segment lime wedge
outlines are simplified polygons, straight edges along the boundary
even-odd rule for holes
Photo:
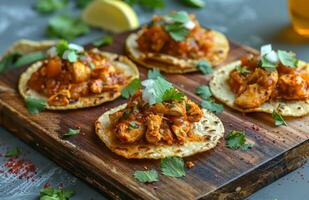
[[[204,7],[205,3],[203,0],[182,0],[183,3],[188,5],[192,7],[195,7],[200,8]]]
[[[139,22],[137,16],[135,12],[129,5],[122,1],[118,0],[95,0],[89,4],[84,10],[82,14],[82,19],[88,24],[92,26],[97,27],[114,32],[121,32],[131,30],[136,28],[139,26]]]

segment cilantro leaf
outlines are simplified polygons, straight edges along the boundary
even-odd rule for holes
[[[48,36],[64,38],[64,39],[71,40],[80,35],[82,35],[88,33],[90,29],[89,29],[88,25],[83,22],[80,18],[73,17],[69,15],[65,14],[63,14],[55,17],[50,20],[48,24],[47,30]]]
[[[44,14],[52,13],[64,7],[68,4],[68,0],[37,0],[36,5],[35,3],[35,8],[39,13]]]
[[[26,106],[28,110],[31,114],[36,114],[44,110],[46,106],[46,101],[45,101],[41,99],[37,99],[32,97],[28,97],[25,99],[26,105]]]
[[[140,79],[134,79],[127,87],[122,89],[121,92],[122,97],[126,98],[127,100],[130,96],[134,95],[137,90],[141,89],[141,83]]]
[[[20,53],[15,52],[13,53],[12,53],[3,57],[0,61],[0,73],[5,71],[10,68],[14,66],[15,62],[22,56]]]
[[[277,63],[273,63],[269,61],[266,59],[266,55],[264,55],[263,57],[262,55],[261,62],[261,67],[268,69],[273,69],[277,67]]]
[[[14,67],[18,68],[19,67],[24,66],[28,64],[30,64],[36,61],[42,60],[46,58],[46,55],[42,52],[34,52],[32,53],[26,54],[21,56],[21,57],[17,59],[14,65]]]
[[[73,190],[65,189],[47,188],[45,188],[40,190],[40,200],[69,200],[73,195],[74,197],[75,192]]]
[[[275,121],[275,125],[277,126],[281,126],[282,125],[287,126],[287,124],[280,113],[278,112],[276,111],[278,110],[273,110],[272,117]]]
[[[205,100],[212,96],[211,90],[210,90],[209,86],[203,85],[199,86],[196,88],[196,89],[195,93],[201,97],[201,98]]]
[[[283,65],[290,67],[297,67],[298,63],[298,59],[296,57],[294,53],[289,52],[281,50],[278,50],[278,55],[279,59]]]
[[[162,8],[165,6],[164,0],[139,0],[139,4],[144,7],[147,8],[151,9]]]
[[[185,96],[184,94],[178,91],[174,88],[169,88],[171,89],[166,90],[163,95],[162,98],[163,103],[165,101],[178,101],[180,102],[184,100],[184,96]]]
[[[130,131],[131,130],[140,128],[140,126],[134,121],[130,121],[129,123],[128,130]]]
[[[69,137],[77,135],[80,133],[80,129],[75,129],[69,128],[69,129],[65,134],[64,132],[63,137]]]
[[[93,42],[92,44],[97,47],[106,46],[112,44],[113,40],[112,36],[106,35],[100,39]]]
[[[148,74],[147,75],[148,79],[157,79],[155,78],[159,77],[163,78],[162,74],[161,74],[159,69],[155,68],[154,68],[150,70],[148,70]]]
[[[56,45],[56,49],[58,56],[62,56],[63,55],[65,51],[69,49],[69,46],[68,41],[64,40],[59,40]]]
[[[236,149],[235,150],[240,148],[241,150],[245,151],[253,147],[253,144],[247,144],[245,143],[246,141],[245,135],[243,131],[237,131],[233,130],[227,135],[225,139],[226,141],[226,146],[232,149]]]
[[[163,78],[159,77],[158,76],[154,83],[153,88],[154,89],[155,101],[156,103],[160,103],[163,102],[163,97],[166,91],[173,87],[171,83],[167,81]]]
[[[200,8],[204,7],[205,3],[203,0],[181,0],[181,2],[191,7]]]
[[[243,66],[239,65],[237,67],[236,65],[236,70],[240,72],[240,74],[247,74],[251,72],[245,67],[247,66]]]
[[[224,110],[224,106],[222,104],[218,104],[213,101],[215,100],[209,99],[205,99],[201,102],[201,106],[206,109],[212,112],[215,112],[216,114],[220,113]]]
[[[156,170],[150,170],[146,171],[135,171],[134,174],[134,178],[138,180],[140,182],[144,183],[148,182],[149,183],[158,181],[158,174]]]
[[[6,152],[5,157],[18,157],[18,156],[21,152],[21,150],[17,147],[12,149],[11,149]]]
[[[189,34],[189,30],[184,27],[183,24],[179,23],[175,23],[173,24],[169,24],[165,26],[165,29],[174,40],[178,42],[183,41],[184,41],[188,34]]]
[[[186,175],[184,167],[184,162],[182,158],[178,157],[168,157],[161,159],[160,165],[162,173],[166,176],[177,177],[182,177]]]
[[[210,74],[213,70],[212,71],[212,66],[208,61],[204,60],[200,60],[197,64],[197,69],[199,70],[204,74]]]
[[[176,22],[181,23],[183,24],[188,22],[189,20],[190,22],[190,18],[187,12],[183,11],[179,11],[177,12],[172,12],[166,16],[168,17],[166,18],[169,18]]]
[[[77,7],[80,8],[85,8],[89,3],[93,1],[94,0],[76,0],[75,2]]]

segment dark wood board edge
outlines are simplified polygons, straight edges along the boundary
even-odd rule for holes
[[[266,161],[258,166],[254,168],[250,169],[250,172],[242,174],[237,177],[233,180],[207,195],[197,198],[200,200],[214,200],[212,199],[236,200],[243,199],[249,196],[258,190],[264,187],[278,179],[283,176],[297,169],[302,166],[308,161],[309,157],[309,140],[307,140],[285,152],[278,155]]]
[[[139,196],[130,189],[124,185],[117,182],[109,177],[107,173],[99,175],[87,164],[88,168],[74,167],[75,166],[80,166],[81,159],[76,157],[76,152],[72,151],[63,152],[61,148],[53,148],[53,145],[60,145],[56,140],[52,143],[53,142],[48,143],[47,140],[42,139],[41,134],[45,137],[49,135],[46,130],[43,130],[37,127],[33,124],[29,124],[27,120],[22,116],[17,113],[12,109],[6,106],[4,102],[0,100],[0,125],[2,126],[12,133],[20,139],[28,144],[40,152],[71,173],[85,181],[113,199],[124,199],[128,200],[133,199],[145,199]],[[36,129],[36,132],[32,131],[32,127]],[[75,159],[70,160],[66,159],[70,157]],[[96,180],[90,177],[96,177]]]

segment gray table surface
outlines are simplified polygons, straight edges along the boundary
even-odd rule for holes
[[[309,40],[299,36],[292,30],[288,16],[286,0],[206,0],[207,6],[203,9],[191,9],[181,6],[174,0],[167,0],[167,5],[165,9],[153,11],[147,11],[136,8],[141,23],[146,23],[154,13],[165,13],[171,10],[177,10],[184,9],[196,14],[202,25],[213,28],[224,33],[234,40],[251,46],[257,48],[263,44],[272,43],[275,48],[279,48],[291,50],[297,53],[300,58],[309,61]],[[22,150],[21,158],[30,160],[37,166],[37,173],[32,181],[21,179],[13,175],[4,175],[7,173],[0,173],[0,199],[6,200],[25,199],[23,200],[38,199],[39,191],[47,182],[56,187],[63,184],[67,188],[71,188],[77,192],[73,199],[77,200],[92,199],[107,199],[102,194],[68,172],[58,166],[53,162],[21,141],[4,129],[0,127],[0,170],[6,170],[4,164],[8,159],[2,156],[9,148],[20,147]],[[33,11],[32,6],[35,0],[0,0],[0,53],[3,53],[8,46],[13,42],[19,39],[24,38],[38,40],[46,38],[44,34],[47,22],[51,16],[42,16]],[[309,199],[309,163],[305,166],[287,175],[252,195],[247,199],[256,200],[302,200]],[[77,38],[74,42],[81,44],[89,42],[102,35],[102,31],[97,30],[93,30],[89,35]],[[68,11],[78,14],[79,10],[75,9],[71,1]]]

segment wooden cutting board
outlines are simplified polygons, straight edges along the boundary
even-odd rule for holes
[[[152,184],[143,184],[136,181],[132,175],[135,170],[142,170],[146,167],[159,170],[159,161],[149,160],[127,160],[114,154],[99,140],[94,131],[94,122],[104,111],[126,102],[121,98],[97,107],[70,111],[47,111],[34,115],[29,114],[25,107],[24,103],[17,90],[17,84],[19,76],[26,68],[16,69],[0,75],[0,123],[17,136],[42,152],[61,166],[113,198],[118,199],[218,199],[241,199],[251,194],[260,188],[304,164],[309,156],[309,116],[301,118],[287,118],[288,126],[275,127],[271,116],[263,113],[243,114],[227,108],[219,116],[223,122],[226,130],[225,134],[232,130],[244,130],[250,143],[255,143],[253,149],[245,152],[226,148],[224,138],[217,147],[210,151],[186,158],[185,161],[191,161],[196,165],[192,168],[187,170],[187,175],[182,178],[174,178],[160,175],[160,181]],[[190,97],[197,101],[201,100],[193,93],[198,85],[207,84],[210,78],[200,73],[193,73],[184,75],[167,75],[166,77]],[[238,59],[242,55],[248,53],[257,53],[253,49],[231,42],[231,50],[228,58],[225,63]],[[124,55],[124,45],[125,39],[129,33],[125,33],[114,37],[114,44],[104,49]],[[81,127],[81,134],[65,141],[58,136],[67,131],[69,127],[77,127]],[[139,67],[142,80],[146,77],[147,72],[145,68]]]

